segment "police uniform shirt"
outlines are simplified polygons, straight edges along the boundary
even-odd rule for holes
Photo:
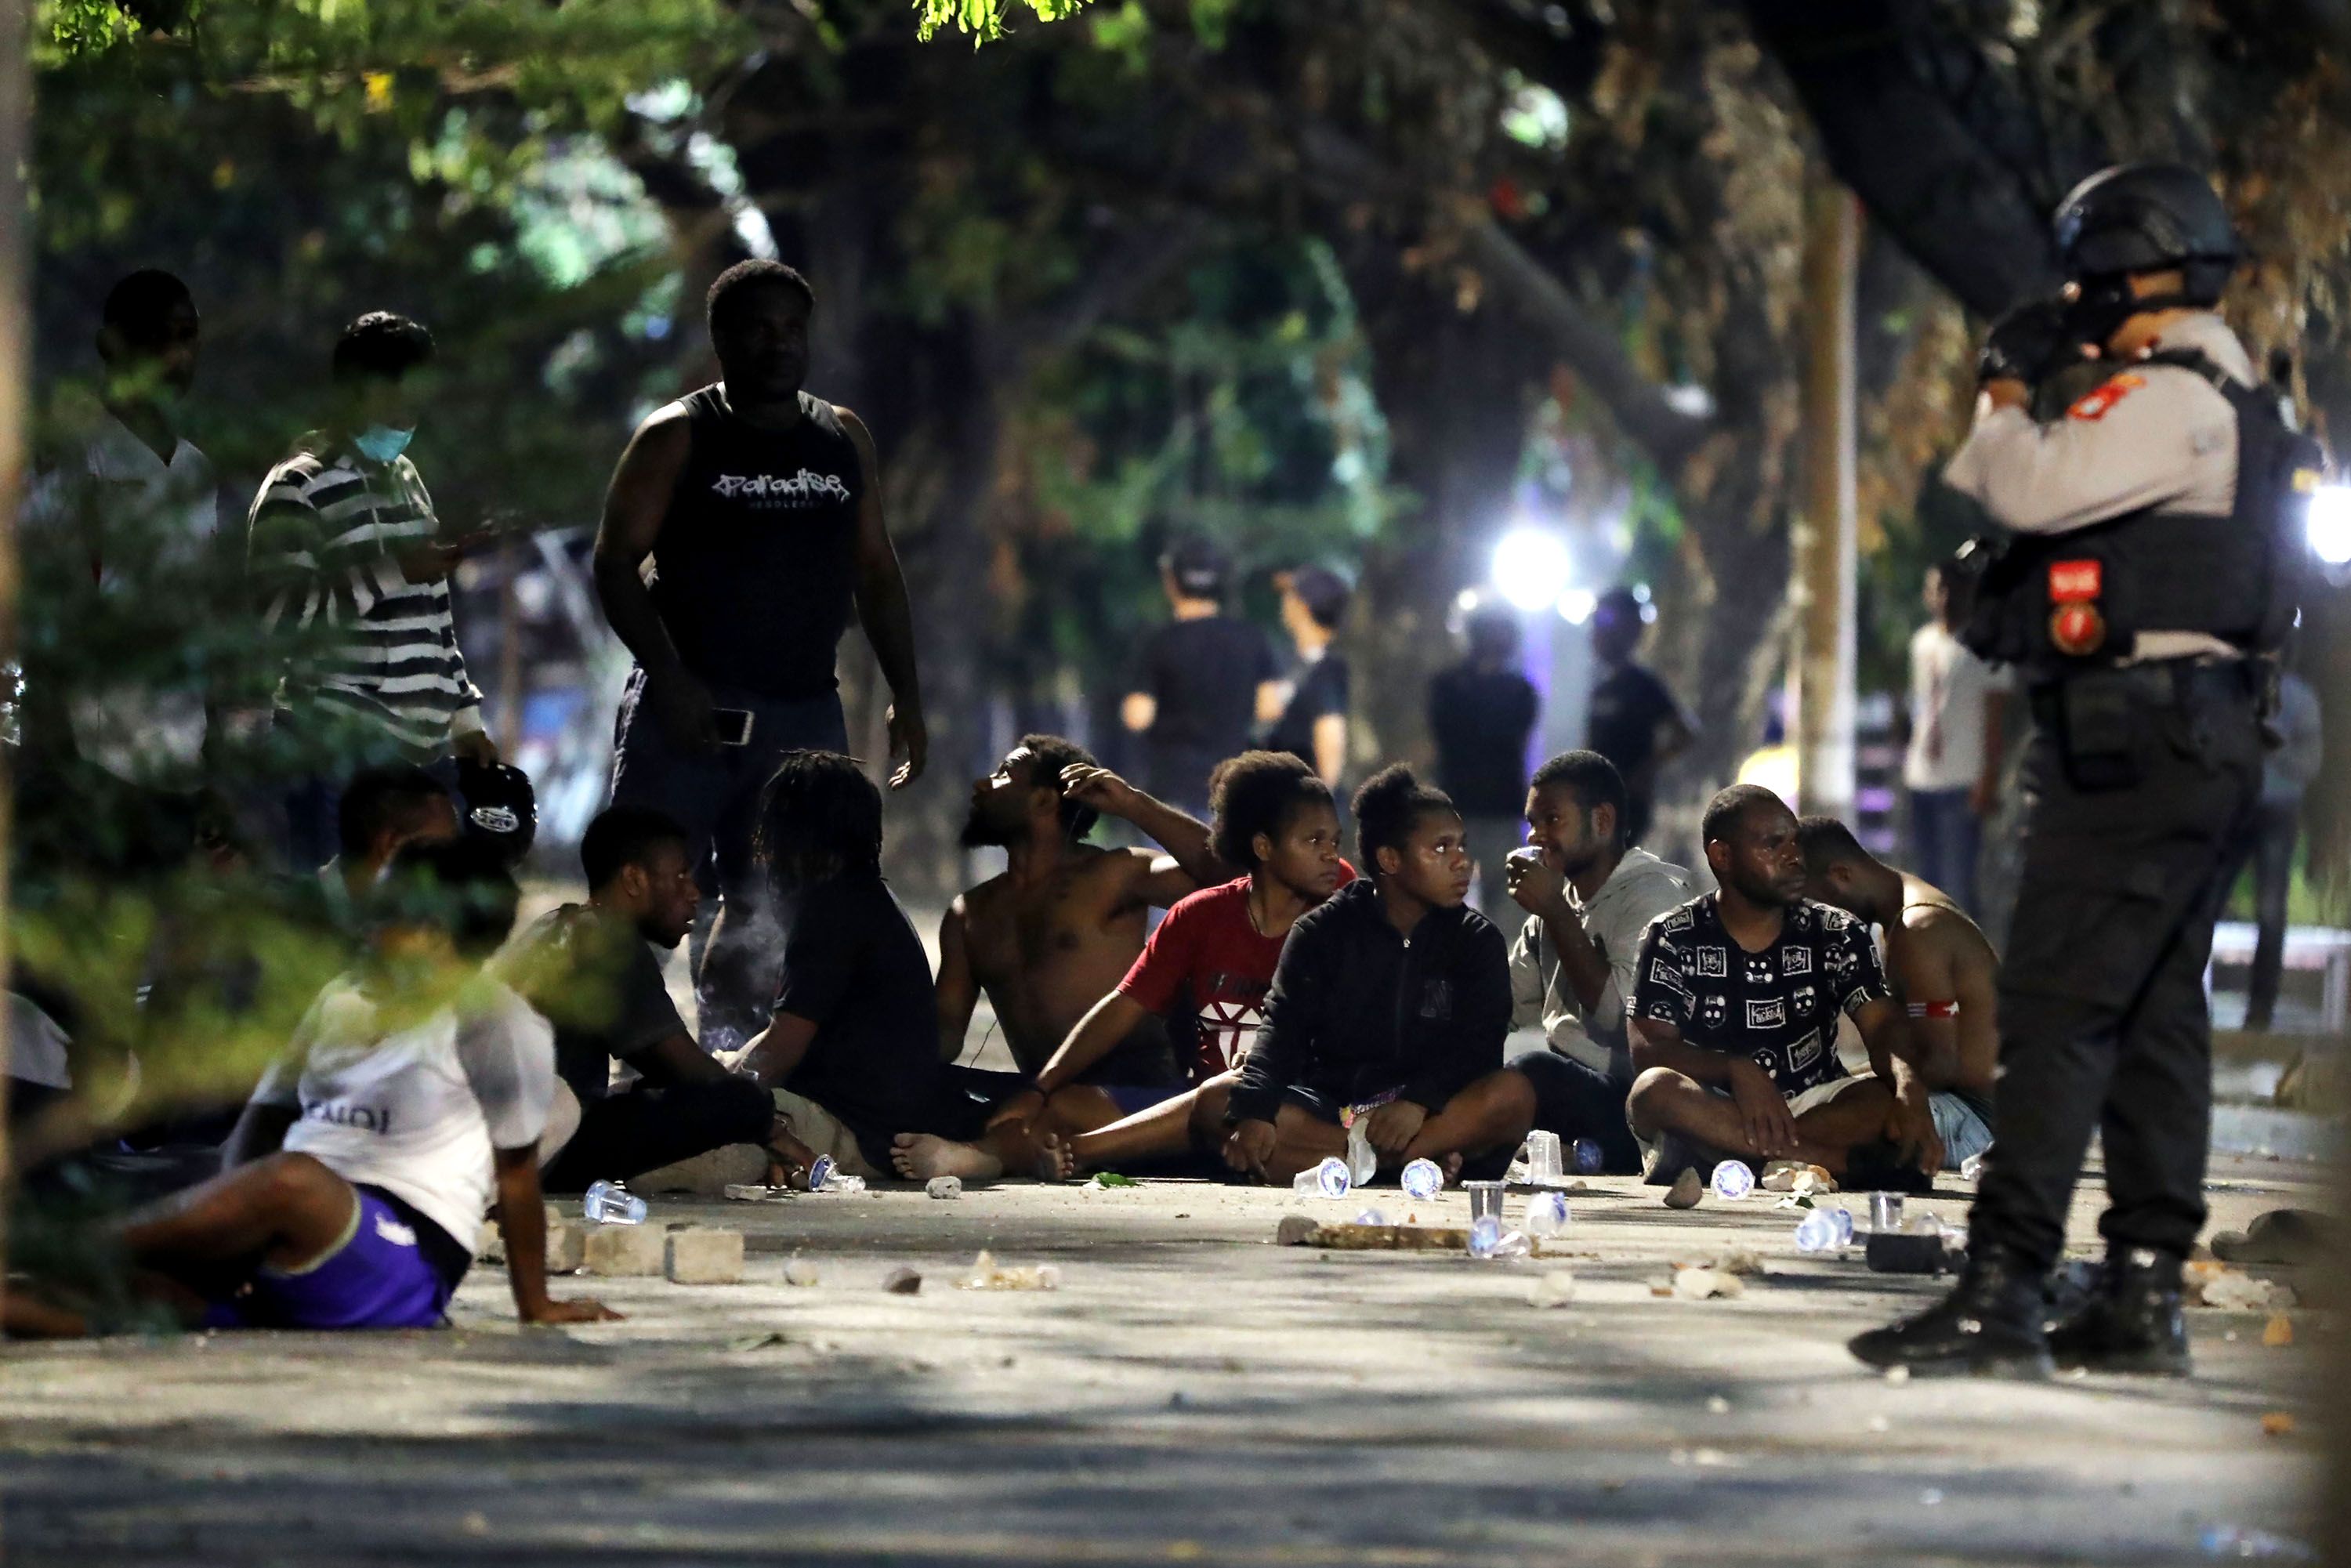
[[[1751,1059],[1789,1099],[1846,1076],[1836,1050],[1838,1019],[1891,996],[1866,927],[1844,912],[1805,899],[1788,905],[1778,939],[1762,952],[1747,952],[1729,936],[1719,916],[1716,894],[1708,894],[1662,916],[1652,925],[1642,950],[1634,1013],[1674,1026],[1688,1044]]]
[[[1984,408],[1971,434],[1947,466],[1945,482],[1980,503],[1999,524],[2015,532],[2058,536],[2148,507],[2211,517],[2225,527],[2234,508],[2238,466],[2237,414],[2225,397],[2195,371],[2173,364],[2140,363],[2122,368],[2053,422],[2039,423],[2022,407]],[[2199,350],[2231,377],[2251,385],[2257,380],[2246,350],[2219,315],[2199,310],[2167,328],[2155,350]],[[2152,629],[2137,633],[2132,662],[2209,654],[2235,657],[2239,650],[2205,633]]]

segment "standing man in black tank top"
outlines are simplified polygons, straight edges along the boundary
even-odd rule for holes
[[[728,268],[710,288],[706,318],[724,380],[656,411],[636,432],[612,479],[594,553],[596,585],[608,619],[637,660],[621,706],[612,800],[668,811],[714,862],[724,907],[697,976],[703,1043],[716,1051],[750,1038],[766,1021],[779,961],[781,929],[752,858],[758,795],[785,751],[848,749],[835,671],[835,648],[855,609],[891,689],[892,787],[904,788],[922,773],[926,751],[908,595],[883,517],[872,436],[854,413],[803,392],[813,293],[796,269],[758,259]]]

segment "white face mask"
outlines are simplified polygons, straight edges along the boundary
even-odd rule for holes
[[[364,455],[376,462],[388,464],[400,456],[409,445],[414,433],[413,427],[399,427],[377,424],[358,433],[354,438],[355,444]]]

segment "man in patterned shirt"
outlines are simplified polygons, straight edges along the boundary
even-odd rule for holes
[[[1799,1160],[1826,1167],[1850,1187],[1923,1191],[1943,1158],[1902,1008],[1892,999],[1866,928],[1850,915],[1802,897],[1806,876],[1794,815],[1775,794],[1756,786],[1736,786],[1715,796],[1703,819],[1703,847],[1719,889],[1658,918],[1644,942],[1632,1023],[1635,1079],[1627,1106],[1634,1131],[1652,1155],[1648,1179],[1662,1186],[1694,1166],[1703,1177],[1719,1158]],[[1872,1073],[1850,1076],[1837,1056],[1839,1017],[1852,1018],[1868,1051]]]

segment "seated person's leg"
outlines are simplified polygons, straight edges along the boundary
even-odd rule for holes
[[[360,1205],[357,1191],[321,1162],[306,1154],[280,1152],[225,1173],[133,1216],[121,1233],[125,1248],[136,1263],[201,1286],[219,1279],[223,1264],[241,1272],[257,1265],[294,1270],[315,1265],[347,1239]]]
[[[1670,1069],[1652,1068],[1636,1078],[1627,1104],[1633,1129],[1644,1142],[1654,1143],[1671,1133],[1759,1167],[1767,1159],[1754,1145],[1734,1098]],[[1849,1152],[1856,1145],[1875,1141],[1882,1132],[1892,1103],[1890,1092],[1876,1078],[1861,1077],[1843,1081],[1833,1096],[1794,1115],[1797,1145],[1780,1156],[1816,1165],[1841,1176]],[[1668,1182],[1675,1174],[1660,1166],[1651,1179]]]
[[[750,1079],[737,1077],[718,1082],[632,1089],[583,1107],[578,1132],[542,1172],[542,1186],[549,1192],[576,1193],[598,1179],[620,1181],[734,1144],[767,1145],[774,1135],[776,1113],[768,1093]]]
[[[892,1172],[875,1166],[868,1158],[853,1129],[820,1103],[783,1089],[770,1091],[777,1120],[784,1125],[777,1130],[791,1142],[785,1144],[785,1152],[796,1155],[803,1152],[811,1158],[831,1155],[840,1174],[854,1176],[869,1181],[891,1179]]]
[[[1626,1120],[1626,1086],[1581,1061],[1546,1049],[1526,1052],[1509,1064],[1529,1081],[1537,1097],[1533,1127],[1555,1133],[1566,1145],[1586,1138],[1599,1145],[1603,1155],[1602,1175],[1636,1175],[1642,1167],[1641,1149]]]
[[[1959,1171],[1969,1159],[1988,1151],[1993,1143],[1993,1131],[1978,1108],[1964,1097],[1945,1092],[1930,1095],[1929,1107],[1938,1133],[1945,1146],[1945,1170]]]
[[[1275,1122],[1276,1140],[1274,1151],[1266,1162],[1266,1181],[1274,1186],[1289,1186],[1300,1173],[1332,1156],[1345,1158],[1349,1135],[1337,1121],[1337,1109],[1307,1099],[1292,1090],[1280,1109]]]
[[[1506,1067],[1471,1083],[1429,1116],[1395,1163],[1399,1165],[1415,1158],[1429,1158],[1447,1167],[1449,1174],[1490,1169],[1498,1177],[1533,1124],[1537,1105],[1535,1090],[1525,1075]]]
[[[1228,1072],[1209,1080],[1196,1090],[1162,1098],[1115,1120],[1074,1127],[1071,1123],[1092,1117],[1108,1095],[1102,1090],[1081,1086],[1057,1093],[1048,1104],[1048,1122],[1039,1136],[1041,1146],[1039,1174],[1053,1180],[1138,1162],[1180,1160],[1199,1153],[1194,1130],[1206,1114],[1220,1125],[1226,1099],[1236,1076]],[[1065,1113],[1064,1098],[1073,1098],[1075,1116]],[[1136,1101],[1159,1091],[1129,1091]]]

